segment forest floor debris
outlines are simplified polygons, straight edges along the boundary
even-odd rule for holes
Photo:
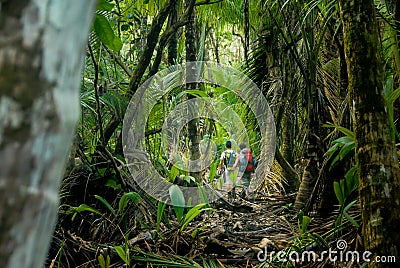
[[[59,221],[48,258],[48,267],[185,267],[273,267],[274,259],[268,265],[263,259],[263,253],[284,251],[290,248],[300,250],[307,247],[318,252],[321,246],[327,246],[340,236],[346,236],[346,242],[355,246],[357,235],[356,229],[348,226],[338,233],[332,234],[337,218],[337,212],[326,218],[313,217],[304,230],[307,234],[301,232],[302,227],[299,221],[299,215],[292,210],[295,195],[269,195],[258,193],[253,203],[238,196],[233,199],[214,202],[211,209],[203,211],[181,231],[178,222],[172,217],[167,221],[160,221],[157,228],[157,221],[144,202],[136,205],[134,209],[126,211],[126,215],[114,215],[110,214],[99,216],[96,212],[82,213],[71,221],[71,215],[61,208]],[[308,263],[308,267],[326,267],[323,263]],[[173,207],[166,209],[166,214],[173,215]],[[283,265],[284,268],[292,265]]]

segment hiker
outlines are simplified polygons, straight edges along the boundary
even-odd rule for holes
[[[244,198],[245,197],[249,198],[250,200],[254,200],[254,196],[252,191],[250,187],[250,183],[252,176],[255,171],[255,170],[257,163],[256,159],[253,155],[250,148],[247,148],[245,143],[242,141],[239,145],[240,150],[239,157],[240,161],[239,162],[239,177],[241,174],[240,180],[243,187],[242,192],[241,190],[240,196]]]
[[[232,189],[232,180],[235,180],[236,175],[235,172],[239,159],[239,155],[236,151],[232,149],[232,145],[231,141],[227,141],[225,145],[226,146],[226,150],[222,153],[220,159],[219,168],[222,172],[223,169],[224,186],[225,185],[227,191],[230,192]]]

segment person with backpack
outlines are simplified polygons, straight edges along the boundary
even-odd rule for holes
[[[224,171],[223,172],[224,184],[229,193],[232,189],[232,180],[235,180],[235,170],[238,164],[239,159],[239,155],[236,151],[232,149],[232,145],[231,141],[227,141],[225,145],[226,149],[226,150],[222,153],[220,158],[219,169]]]
[[[257,165],[257,163],[256,159],[252,153],[251,149],[246,147],[246,144],[243,142],[239,144],[240,151],[239,156],[239,175],[242,175],[241,176],[240,180],[243,187],[243,188],[240,194],[241,197],[247,197],[252,200],[254,200],[254,197],[252,191],[250,187],[250,182],[253,174]]]

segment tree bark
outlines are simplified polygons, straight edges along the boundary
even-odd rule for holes
[[[72,0],[68,1],[56,0],[22,0],[20,1],[0,1],[0,116],[0,192],[0,258],[2,267],[39,267],[43,266],[57,216],[59,186],[68,152],[79,116],[79,86],[83,54],[96,1],[92,0]]]
[[[339,4],[343,23],[344,41],[349,82],[350,102],[352,111],[354,128],[356,139],[356,158],[359,175],[359,193],[362,212],[362,231],[365,249],[370,251],[376,256],[394,256],[399,260],[400,246],[400,172],[387,112],[385,95],[383,90],[384,80],[383,65],[380,58],[378,28],[375,11],[374,1],[370,0],[362,1],[348,1],[340,0]],[[369,267],[398,267],[396,263],[382,263],[372,262]]]

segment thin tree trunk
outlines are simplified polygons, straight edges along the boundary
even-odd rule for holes
[[[214,49],[214,51],[215,59],[218,64],[220,63],[219,50],[219,35],[217,30],[215,40],[214,37],[214,33],[213,31],[209,31],[209,35],[212,45]]]
[[[176,32],[174,32],[171,36],[168,42],[168,65],[171,66],[175,64],[177,59],[177,54],[178,37]],[[178,2],[176,1],[174,5],[172,7],[169,15],[168,22],[168,28],[170,28],[175,24],[177,23],[178,19]]]
[[[197,49],[196,26],[196,22],[195,7],[192,8],[192,13],[190,13],[189,22],[185,27],[185,35],[186,57],[186,61],[191,62],[196,61]],[[189,155],[191,160],[196,160],[200,158],[199,142],[200,142],[198,130],[199,119],[195,118],[188,122],[188,127],[189,151]],[[196,178],[196,179],[200,179],[200,172],[190,172],[190,175]],[[196,89],[196,84],[188,84],[186,89]],[[190,7],[191,0],[185,0],[185,6]],[[189,94],[188,99],[194,98],[195,97]],[[188,79],[190,79],[188,72]]]
[[[138,63],[137,67],[134,71],[130,80],[129,87],[129,95],[132,96],[136,91],[140,84],[142,78],[145,72],[151,61],[154,50],[158,42],[158,38],[172,6],[176,0],[169,0],[159,12],[157,16],[153,20],[151,28],[147,36],[146,43]]]
[[[190,13],[192,9],[195,5],[195,1],[191,0],[189,6],[187,6],[185,12],[180,17],[180,19],[173,24],[168,24],[167,28],[160,37],[159,39],[157,51],[153,64],[146,78],[147,79],[154,75],[158,72],[159,66],[161,62],[165,46],[170,45],[169,40],[174,37],[177,43],[177,38],[176,33],[181,27],[189,23],[190,17]],[[172,47],[168,46],[168,55],[174,56],[176,61],[177,53],[177,47],[173,47],[174,45]],[[171,60],[169,57],[168,62]],[[174,50],[176,51],[171,51],[171,49]]]
[[[248,0],[244,0],[244,55],[245,61],[248,67],[248,54],[250,39],[249,35],[250,31],[249,11],[249,2]]]
[[[370,0],[360,1],[348,1],[340,0],[339,4],[343,23],[344,41],[349,81],[350,102],[352,109],[353,121],[356,140],[356,158],[359,175],[359,193],[362,211],[362,231],[365,248],[373,253],[373,256],[395,256],[397,261],[400,256],[400,173],[398,161],[392,137],[391,128],[389,123],[383,86],[383,66],[380,58],[378,28],[375,11],[374,1]],[[372,262],[369,267],[397,267],[399,263],[382,263]]]
[[[294,154],[293,156],[294,148],[294,122],[293,117],[290,113],[290,111],[286,111],[284,118],[284,124],[282,132],[283,139],[282,148],[282,154],[284,158],[293,168],[294,162]],[[292,170],[283,169],[283,177],[287,180],[288,184],[285,188],[287,192],[291,192],[296,190],[298,186],[299,182],[297,176],[293,176]]]
[[[294,147],[294,116],[291,115],[292,108],[287,106],[295,102],[296,88],[296,83],[293,83],[294,71],[294,66],[290,60],[290,53],[283,53],[282,60],[281,70],[283,78],[283,84],[282,86],[283,90],[281,94],[281,100],[279,101],[282,105],[279,106],[276,118],[276,124],[281,127],[277,130],[278,135],[282,127],[282,156],[287,163],[292,167],[294,166],[294,159],[293,155]],[[283,168],[284,167],[278,159],[280,158],[277,157],[278,162],[283,169],[283,175],[288,184],[285,188],[288,192],[296,190],[299,185],[299,179],[293,168]],[[283,124],[280,122],[283,121]]]
[[[0,6],[1,15],[0,34],[2,40],[0,46],[0,218],[0,258],[2,267],[42,267],[45,259],[55,223],[57,214],[59,186],[77,122],[79,118],[79,79],[82,62],[81,57],[87,41],[88,32],[95,5],[95,0],[46,1],[26,0],[24,1],[1,1]]]

